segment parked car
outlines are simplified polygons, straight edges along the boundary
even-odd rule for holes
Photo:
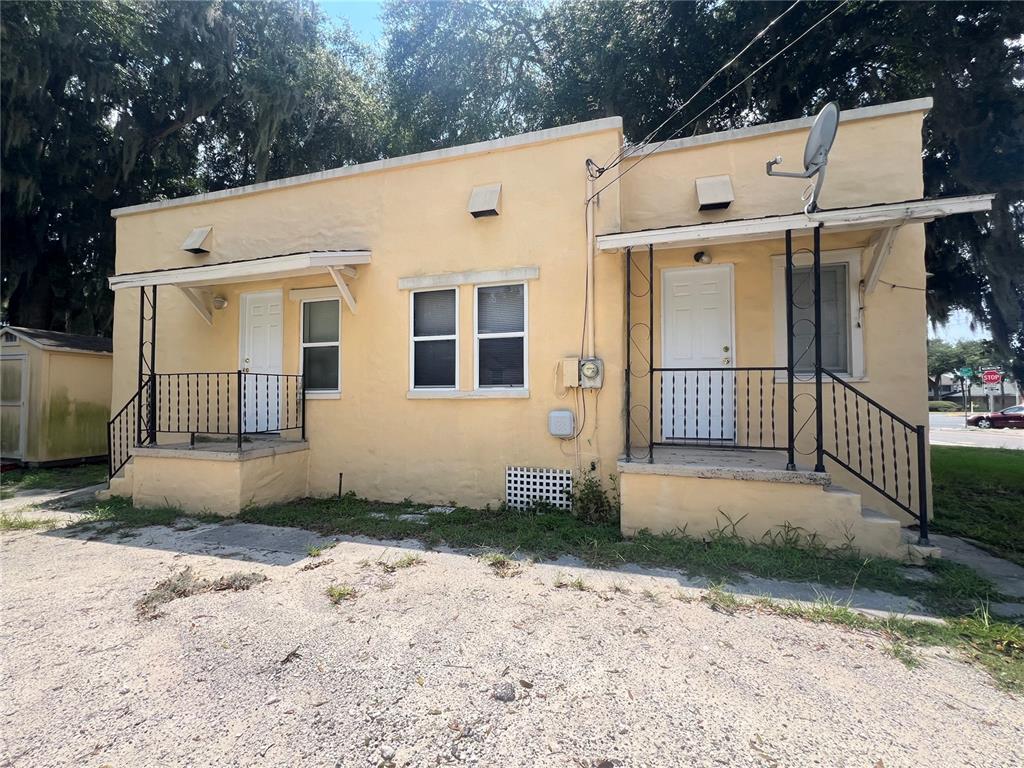
[[[973,415],[967,419],[967,424],[985,429],[992,428],[1024,428],[1024,405],[1015,405],[996,412],[988,412]]]

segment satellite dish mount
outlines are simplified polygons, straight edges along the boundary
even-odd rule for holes
[[[807,191],[802,199],[806,200],[805,213],[809,214],[819,209],[817,203],[824,181],[829,152],[835,139],[838,127],[840,111],[836,102],[828,102],[816,117],[809,133],[804,153],[804,172],[789,172],[777,171],[773,168],[783,161],[780,155],[766,162],[766,171],[769,176],[775,176],[807,179],[817,176],[816,181]]]

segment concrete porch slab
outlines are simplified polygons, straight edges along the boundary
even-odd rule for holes
[[[692,446],[656,447],[654,451],[654,462],[649,464],[646,460],[619,461],[617,466],[620,473],[716,479],[724,479],[825,486],[831,485],[831,476],[827,473],[819,473],[804,469],[786,470],[786,454],[782,451],[746,450]]]
[[[194,445],[186,443],[161,445],[153,447],[139,447],[134,449],[135,456],[189,459],[207,461],[243,461],[307,450],[308,442],[300,440],[266,439],[259,439],[242,443],[242,450],[238,450],[235,442],[224,441],[198,442]]]

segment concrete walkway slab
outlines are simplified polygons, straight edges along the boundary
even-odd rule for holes
[[[938,534],[931,534],[929,538],[934,545],[940,547],[943,553],[943,558],[970,567],[980,575],[988,579],[1005,595],[1018,598],[1024,598],[1024,567],[991,554],[961,538]]]
[[[312,547],[322,548],[335,541],[304,529],[279,527],[245,523],[235,523],[223,525],[203,526],[185,534],[184,538],[200,543],[240,549],[279,552],[304,557]]]

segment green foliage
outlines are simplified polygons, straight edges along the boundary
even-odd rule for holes
[[[934,501],[934,530],[967,537],[996,554],[1024,565],[1024,451],[966,447],[932,446],[931,455]]]
[[[945,401],[929,401],[928,406],[928,410],[932,412],[951,412],[959,410],[959,406],[953,402]]]
[[[619,502],[617,490],[617,481],[615,475],[609,475],[609,488],[604,487],[593,471],[588,471],[578,476],[574,483],[571,498],[572,514],[578,518],[587,522],[598,523],[616,522],[619,518]]]
[[[0,498],[7,498],[20,491],[37,490],[69,490],[98,484],[106,480],[107,468],[105,464],[84,464],[75,466],[61,467],[16,469],[3,472],[0,476]]]
[[[6,2],[0,5],[0,36],[5,62],[0,74],[0,119],[4,127],[2,154],[2,298],[7,319],[19,325],[82,332],[111,331],[112,300],[105,277],[113,271],[114,229],[109,214],[113,207],[212,190],[379,157],[385,111],[368,82],[363,52],[346,29],[331,33],[318,6],[303,1],[231,3],[213,0],[185,3],[100,0],[93,2]]]

